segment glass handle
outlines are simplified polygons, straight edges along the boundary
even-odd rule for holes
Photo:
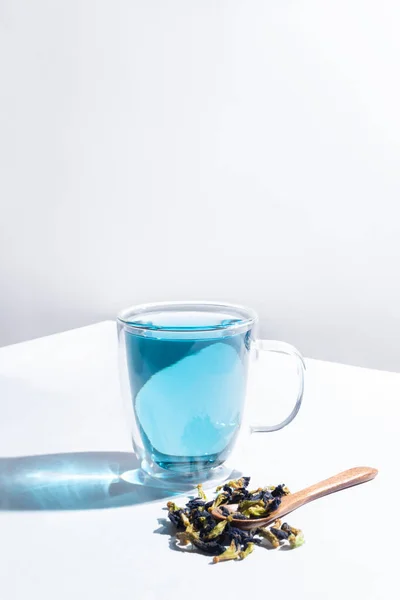
[[[270,432],[278,430],[286,426],[294,419],[298,412],[302,402],[304,391],[304,375],[306,368],[303,357],[295,347],[287,343],[273,340],[257,340],[254,343],[258,356],[258,352],[273,352],[288,355],[296,359],[298,379],[298,390],[295,404],[290,414],[281,422],[275,425],[269,426],[251,426],[251,432]]]

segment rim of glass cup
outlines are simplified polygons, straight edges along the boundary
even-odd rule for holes
[[[211,301],[165,301],[135,305],[122,310],[117,316],[117,320],[121,325],[134,329],[148,331],[187,332],[194,331],[198,332],[207,331],[234,331],[238,329],[250,328],[258,319],[257,313],[252,309],[243,305]],[[179,327],[162,325],[158,326],[144,323],[135,322],[134,318],[156,310],[174,310],[189,311],[196,308],[201,311],[202,308],[210,310],[230,312],[235,312],[243,318],[236,322],[220,325]]]

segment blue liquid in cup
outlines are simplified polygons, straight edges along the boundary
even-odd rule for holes
[[[168,313],[153,320],[158,324],[146,321],[146,335],[138,335],[127,331],[125,336],[128,368],[133,408],[144,447],[149,457],[162,468],[187,473],[217,466],[225,461],[233,447],[241,424],[245,398],[250,331],[228,335],[227,325],[239,322],[227,319],[227,314],[203,313]]]

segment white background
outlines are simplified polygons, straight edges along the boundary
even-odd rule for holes
[[[112,0],[0,0],[0,203],[0,344],[6,344],[108,318],[126,304],[163,299],[219,299],[253,305],[262,317],[263,335],[293,342],[308,356],[400,371],[400,286],[399,282],[400,152],[400,4],[394,0],[279,0]]]

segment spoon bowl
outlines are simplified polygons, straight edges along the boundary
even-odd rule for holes
[[[251,530],[269,525],[307,503],[327,495],[374,479],[378,473],[377,469],[369,467],[357,467],[345,471],[295,493],[282,497],[280,507],[265,517],[249,519],[237,519],[233,518],[231,521],[232,525],[243,530]],[[228,517],[221,512],[220,507],[218,507],[212,511],[212,515],[218,520],[226,520]],[[237,512],[238,508],[238,504],[226,504],[222,505],[232,513]]]

